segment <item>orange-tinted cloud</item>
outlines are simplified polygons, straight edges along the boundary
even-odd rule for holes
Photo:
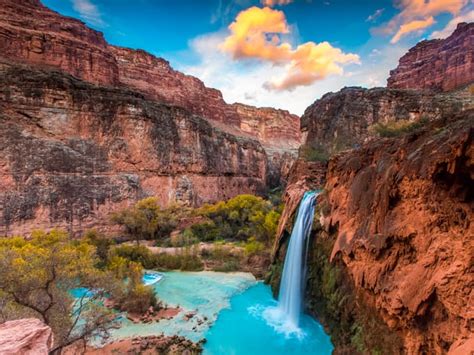
[[[261,0],[261,3],[265,6],[269,6],[282,5],[286,5],[292,2],[294,0]]]
[[[283,12],[266,7],[264,8],[252,7],[239,13],[236,19],[229,27],[231,33],[220,46],[222,50],[231,54],[234,59],[245,58],[254,58],[270,62],[277,65],[283,65],[287,71],[284,77],[266,84],[267,89],[280,90],[290,90],[298,86],[309,85],[332,74],[342,75],[343,71],[342,65],[350,63],[359,63],[359,57],[354,54],[347,54],[325,42],[320,43],[308,42],[293,48],[291,44],[282,40],[282,35],[289,34],[290,30]]]
[[[435,22],[433,17],[430,17],[425,20],[415,20],[401,25],[399,30],[397,32],[392,38],[390,42],[393,43],[391,44],[396,43],[405,35],[412,32],[421,30],[426,28],[434,24]]]
[[[392,38],[391,43],[396,43],[404,36],[413,32],[422,30],[434,24],[434,17],[442,13],[448,13],[454,16],[459,14],[460,11],[468,4],[470,0],[402,0],[397,2],[398,6],[402,11],[397,15],[385,26],[384,31],[388,33],[396,33]]]

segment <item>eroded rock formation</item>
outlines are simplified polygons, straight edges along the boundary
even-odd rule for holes
[[[163,204],[175,200],[193,204],[226,199],[240,193],[256,193],[265,188],[267,157],[260,143],[253,139],[236,136],[212,126],[209,122],[181,108],[145,100],[143,95],[124,89],[91,85],[61,72],[3,63],[0,67],[0,149],[2,158],[0,168],[2,176],[0,194],[1,222],[0,234],[27,233],[35,228],[62,227],[74,232],[90,227],[107,225],[109,213],[138,199],[151,195],[157,196]]]
[[[337,93],[329,93],[308,108],[302,118],[302,131],[305,141],[298,159],[290,173],[285,195],[286,202],[274,247],[271,283],[277,289],[292,219],[304,191],[321,188],[308,258],[307,311],[319,318],[331,335],[338,354],[369,353],[398,354],[456,354],[472,352],[473,336],[473,295],[472,262],[474,247],[474,189],[474,108],[472,62],[473,25],[461,24],[453,35],[444,41],[423,42],[402,58],[400,67],[394,72],[389,82],[391,88],[362,89],[346,88]],[[394,138],[382,138],[368,128],[378,124],[393,124],[401,120],[415,124],[411,130],[395,131]]]
[[[452,115],[474,106],[472,94],[469,90],[462,90],[458,92],[433,95],[433,93],[425,91],[379,88],[368,89],[352,87],[345,88],[338,92],[326,94],[306,109],[304,114],[301,118],[301,129],[308,145],[315,144],[330,152],[336,152],[357,147],[370,138],[369,127],[377,123],[387,123],[393,121],[405,120],[415,122],[422,119],[432,121],[448,115]]]
[[[176,200],[193,205],[229,198],[241,193],[258,193],[283,182],[295,158],[300,139],[299,118],[285,111],[226,103],[218,90],[208,88],[198,79],[173,70],[167,61],[143,52],[108,45],[101,33],[88,28],[80,21],[62,16],[46,8],[37,0],[0,0],[0,91],[0,175],[0,234],[28,233],[35,228],[62,227],[74,232],[93,226],[108,229],[108,214],[145,196],[156,195],[163,205]]]
[[[440,91],[449,91],[470,84],[474,81],[474,23],[460,23],[455,31],[448,38],[423,41],[418,44],[400,59],[399,66],[395,69],[391,71],[387,86],[390,88],[415,89],[430,89]]]
[[[53,345],[53,335],[50,327],[39,320],[34,318],[8,321],[0,325],[0,353],[6,355],[15,355],[19,354],[26,355],[48,355]]]
[[[326,231],[338,229],[330,259],[341,253],[341,259],[357,290],[364,294],[390,328],[402,336],[404,349],[408,354],[448,352],[456,341],[467,340],[472,334],[472,310],[474,306],[472,295],[472,262],[474,247],[474,208],[474,112],[466,112],[456,121],[445,126],[438,122],[421,133],[410,135],[401,141],[394,139],[374,142],[350,153],[338,156],[331,160],[327,176],[327,196],[321,203],[330,205],[323,217],[323,227]]]

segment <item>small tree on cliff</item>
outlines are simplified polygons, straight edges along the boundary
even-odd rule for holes
[[[64,347],[81,340],[85,340],[98,336],[105,336],[112,325],[114,317],[99,301],[105,298],[105,292],[112,292],[116,285],[110,275],[93,267],[96,263],[95,248],[86,242],[70,242],[65,233],[53,230],[49,233],[38,232],[28,241],[22,238],[10,238],[0,239],[0,292],[1,306],[0,315],[5,319],[33,316],[41,319],[52,328],[55,338],[53,353],[61,351]],[[87,287],[92,292],[83,292],[74,298],[70,291],[79,287]]]

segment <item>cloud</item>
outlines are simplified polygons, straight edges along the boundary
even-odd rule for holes
[[[390,34],[394,34],[390,43],[396,43],[403,37],[413,32],[420,32],[434,24],[436,22],[434,18],[440,14],[447,13],[453,16],[457,16],[461,11],[472,0],[397,0],[396,5],[401,11],[379,30],[379,32]]]
[[[383,8],[379,9],[377,9],[374,13],[367,17],[366,22],[374,22],[381,16],[385,9]]]
[[[306,86],[298,86],[293,89],[290,99],[287,91],[277,90],[265,90],[264,86],[285,76],[288,69],[286,65],[275,65],[271,62],[254,59],[242,60],[235,60],[227,53],[218,49],[228,35],[226,29],[222,31],[206,34],[193,39],[189,44],[189,56],[198,59],[193,65],[179,64],[179,61],[175,61],[178,70],[197,77],[203,81],[207,86],[219,89],[227,103],[239,102],[260,107],[271,107],[289,110],[290,112],[301,115],[309,105],[326,93],[331,91],[335,92],[346,86],[360,86],[364,87],[385,86],[389,71],[397,66],[398,60],[408,49],[408,45],[398,43],[381,45],[377,38],[371,38],[360,50],[361,57],[365,65],[357,66],[346,70],[344,74],[329,76]],[[371,57],[370,53],[377,45],[376,57]]]
[[[360,64],[359,56],[351,53],[345,54],[341,49],[333,47],[327,42],[316,43],[312,42],[307,42],[294,48],[289,42],[283,40],[283,35],[290,35],[290,29],[283,12],[266,7],[262,8],[252,7],[239,13],[234,21],[229,27],[230,35],[226,37],[220,47],[225,52],[230,54],[235,59],[249,58],[271,63],[271,64],[285,67],[284,75],[265,84],[265,88],[272,90],[291,90],[299,86],[307,86],[332,74],[343,75],[342,65],[353,63]]]
[[[433,32],[430,37],[430,38],[435,39],[440,39],[445,38],[451,35],[454,31],[459,23],[464,22],[474,22],[474,10],[470,10],[470,11],[463,15],[457,16],[450,20],[446,26],[442,29],[438,31]]]
[[[417,31],[422,30],[428,27],[429,27],[435,23],[434,17],[430,17],[425,20],[415,20],[401,25],[399,30],[397,32],[392,38],[390,42],[393,44],[393,43],[397,43],[402,37],[410,33]]]
[[[104,26],[105,24],[102,18],[99,10],[96,5],[89,0],[72,0],[74,10],[78,12],[81,18],[85,21],[97,26]]]
[[[282,5],[286,5],[294,1],[292,0],[261,0],[261,3],[265,6],[269,6]]]

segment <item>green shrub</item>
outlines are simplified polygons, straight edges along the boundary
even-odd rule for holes
[[[212,205],[206,205],[199,209],[199,213],[203,216],[207,217],[209,221],[191,227],[193,234],[201,240],[208,241],[219,239],[245,241],[252,236],[264,243],[271,243],[275,235],[280,214],[270,202],[256,196],[250,195],[239,195],[227,201],[222,201]]]
[[[147,247],[143,246],[127,245],[123,245],[115,247],[111,250],[110,257],[118,256],[127,260],[139,263],[146,269],[151,269],[155,267],[156,263],[156,258]]]
[[[111,218],[114,223],[123,226],[128,236],[139,244],[139,240],[162,239],[168,237],[172,231],[176,228],[178,221],[184,213],[188,212],[188,209],[175,205],[163,209],[159,206],[157,198],[150,197],[139,201],[133,206],[112,214]]]
[[[153,288],[149,286],[145,286],[142,281],[143,269],[142,264],[133,261],[128,263],[127,268],[127,283],[125,291],[118,291],[113,297],[117,305],[121,310],[136,313],[144,313],[151,307],[156,307],[157,301]]]
[[[240,270],[240,263],[237,261],[239,260],[227,260],[229,261],[225,261],[222,265],[219,265],[213,268],[214,271],[221,272],[232,272]]]
[[[99,259],[96,265],[98,268],[103,269],[108,263],[109,251],[112,244],[113,246],[113,241],[110,239],[99,233],[95,230],[90,230],[85,232],[84,236],[84,240],[96,247],[96,254]]]
[[[400,120],[396,121],[392,121],[385,123],[381,123],[381,122],[374,124],[369,127],[369,133],[378,135],[385,138],[396,137],[409,133],[413,132],[425,126],[428,122],[428,118],[422,118],[418,121]]]
[[[252,255],[260,254],[260,253],[264,252],[265,248],[264,244],[258,241],[253,237],[252,237],[248,239],[248,240],[244,245],[245,254],[249,256]]]
[[[300,156],[307,161],[313,161],[326,162],[329,160],[330,156],[327,150],[320,146],[315,146],[305,145],[300,148]]]

